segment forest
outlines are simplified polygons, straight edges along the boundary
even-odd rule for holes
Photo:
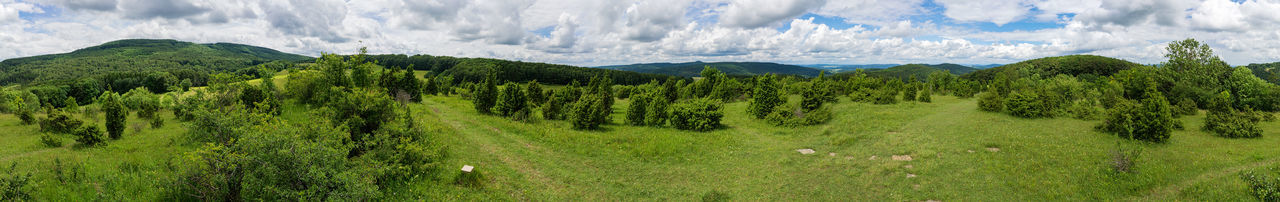
[[[615,200],[640,198],[660,200],[832,200],[838,198],[872,200],[1126,200],[1280,200],[1280,178],[1275,115],[1280,109],[1280,94],[1273,63],[1231,67],[1207,45],[1193,39],[1170,42],[1160,65],[1143,65],[1102,56],[1078,55],[1043,58],[980,70],[949,66],[907,65],[881,70],[803,75],[732,75],[708,64],[694,78],[540,63],[427,55],[324,54],[315,59],[223,44],[203,45],[172,41],[119,41],[64,54],[7,60],[0,65],[0,111],[0,138],[9,139],[0,153],[7,169],[0,177],[0,200],[74,201],[91,200],[235,201],[506,200]]]

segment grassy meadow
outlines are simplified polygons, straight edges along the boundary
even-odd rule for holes
[[[892,105],[875,105],[842,100],[833,104],[834,119],[823,125],[792,128],[777,127],[746,115],[746,101],[725,104],[724,128],[703,133],[672,129],[621,125],[628,100],[618,100],[613,107],[612,123],[597,131],[574,131],[568,122],[539,120],[523,122],[476,113],[470,102],[454,96],[430,96],[420,104],[410,104],[413,116],[430,130],[435,140],[446,143],[449,156],[442,170],[388,193],[390,200],[463,201],[558,201],[569,200],[596,201],[638,200],[825,201],[868,200],[882,201],[1069,200],[1134,200],[1143,201],[1198,200],[1253,201],[1238,173],[1243,170],[1280,165],[1280,138],[1273,133],[1280,130],[1277,122],[1263,122],[1261,128],[1269,133],[1258,139],[1226,139],[1199,131],[1206,113],[1180,118],[1187,129],[1174,132],[1169,142],[1157,144],[1128,140],[1092,130],[1099,121],[1085,121],[1067,118],[1027,119],[977,110],[976,100],[935,95],[933,103],[906,102]],[[32,173],[31,191],[36,199],[53,201],[124,200],[161,200],[175,177],[173,166],[197,147],[184,138],[185,127],[167,111],[160,112],[167,124],[155,129],[130,114],[125,137],[95,148],[79,148],[70,135],[59,136],[66,145],[54,149],[43,145],[36,125],[23,125],[11,114],[0,116],[0,165],[13,166],[16,173]],[[1110,166],[1111,153],[1118,148],[1141,149],[1134,174],[1113,173]],[[462,165],[472,165],[485,176],[482,187],[465,187],[452,184]],[[305,106],[287,103],[282,118],[301,122],[313,116]],[[89,123],[102,124],[102,115],[89,119],[76,115]],[[814,149],[814,154],[800,154],[797,149]],[[64,181],[59,181],[57,161],[61,166]],[[909,156],[909,161],[894,159]]]

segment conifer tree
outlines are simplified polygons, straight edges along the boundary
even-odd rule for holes
[[[490,73],[475,90],[473,96],[473,104],[477,111],[484,114],[491,114],[493,108],[496,104],[498,91],[497,93],[496,74],[494,73]]]
[[[755,82],[754,87],[752,90],[752,97],[748,107],[748,113],[757,119],[761,119],[768,115],[776,107],[784,103],[785,101],[780,92],[781,85],[776,80],[776,76],[771,74],[754,78]]]
[[[496,110],[499,115],[506,117],[511,117],[521,110],[526,109],[526,97],[522,91],[521,86],[513,82],[509,82],[505,84],[501,94],[499,94],[496,106]]]

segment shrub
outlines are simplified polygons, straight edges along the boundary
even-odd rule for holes
[[[1051,112],[1046,105],[1047,105],[1042,97],[1035,93],[1030,91],[1015,91],[1005,98],[1004,105],[1005,103],[1005,110],[1010,114],[1018,117],[1029,118],[1049,117]]]
[[[643,94],[637,94],[630,97],[630,102],[626,113],[627,123],[631,125],[640,126],[645,125],[645,119],[648,106],[648,102],[652,99],[651,96]]]
[[[15,163],[10,166],[10,168],[6,171],[5,176],[0,176],[0,197],[0,201],[29,201],[33,199],[29,192],[26,186],[31,182],[32,175],[31,173],[21,174],[15,173],[17,164]]]
[[[565,105],[570,104],[570,99],[571,93],[569,89],[565,88],[566,89],[555,90],[554,95],[550,97],[548,101],[542,108],[543,115],[544,119],[551,120],[562,120],[566,117],[564,115]]]
[[[1169,104],[1158,91],[1148,91],[1141,104],[1127,101],[1116,104],[1108,113],[1107,119],[1098,128],[1104,131],[1115,133],[1121,137],[1129,139],[1134,139],[1155,142],[1165,142],[1170,136],[1177,123],[1173,120]]]
[[[1224,110],[1217,109],[1209,111],[1202,129],[1206,131],[1212,132],[1221,137],[1232,138],[1254,138],[1261,137],[1262,133],[1261,129],[1257,126],[1259,119],[1253,117],[1251,111],[1238,111],[1228,108]]]
[[[911,82],[913,83],[908,84],[905,88],[902,95],[902,100],[905,102],[916,101],[916,97],[918,88],[915,82]]]
[[[653,99],[649,100],[648,106],[646,106],[645,125],[650,126],[660,126],[665,125],[669,117],[668,105],[669,105],[668,101],[663,97],[653,97]]]
[[[1189,98],[1183,98],[1177,103],[1176,110],[1176,114],[1181,115],[1185,115],[1189,116],[1198,114],[1198,108],[1195,102]]]
[[[112,139],[118,139],[122,137],[128,112],[123,103],[120,96],[113,92],[107,91],[99,99],[99,101],[105,114],[107,132]]]
[[[1081,100],[1073,103],[1068,110],[1071,112],[1073,118],[1084,120],[1094,120],[1098,119],[1102,116],[1103,112],[1100,108],[1095,105],[1093,101],[1089,100]]]
[[[885,86],[878,90],[873,101],[873,104],[885,105],[890,104],[896,104],[898,101],[896,97],[898,92],[895,88]]]
[[[1249,184],[1249,190],[1252,195],[1262,201],[1271,202],[1280,201],[1280,174],[1280,169],[1273,169],[1271,170],[1258,170],[1248,171],[1241,173],[1242,178]]]
[[[833,117],[829,107],[823,107],[812,110],[806,110],[793,104],[789,105],[780,106],[771,113],[766,119],[767,120],[774,125],[778,126],[793,127],[813,125],[821,124],[827,122]]]
[[[1139,157],[1141,153],[1141,150],[1137,148],[1126,148],[1122,146],[1117,145],[1117,147],[1110,152],[1110,158],[1109,162],[1113,171],[1119,173],[1132,173],[1136,171],[1136,166]]]
[[[928,87],[925,87],[924,89],[917,98],[916,100],[920,102],[929,103],[932,101],[931,95],[932,97],[933,92],[932,88]]]
[[[1004,100],[998,93],[994,92],[987,92],[979,95],[978,105],[980,110],[984,111],[993,112],[1001,112],[1004,108]]]
[[[490,73],[480,85],[475,88],[475,92],[473,94],[474,99],[473,100],[474,106],[477,111],[483,114],[490,114],[497,101],[498,91],[497,87],[496,74]]]
[[[540,84],[535,80],[525,85],[526,88],[525,93],[527,95],[529,103],[534,106],[538,106],[547,102],[547,97],[542,93],[544,92]]]
[[[35,118],[32,112],[28,110],[20,110],[15,113],[15,114],[20,120],[23,125],[29,125],[35,123]]]
[[[58,137],[53,134],[47,133],[46,133],[41,136],[41,143],[48,147],[56,148],[61,147],[63,146],[63,142],[61,138]]]
[[[527,107],[527,102],[525,94],[522,91],[521,86],[513,82],[508,82],[498,96],[497,103],[495,110],[498,115],[506,117],[510,117],[523,110]]]
[[[594,94],[589,94],[579,100],[572,105],[569,113],[569,117],[574,129],[583,129],[587,130],[598,129],[605,121],[600,114],[608,115],[601,106],[603,106],[602,97],[604,95]]]
[[[718,101],[704,98],[694,99],[685,102],[675,104],[671,112],[671,120],[672,124],[675,128],[683,130],[702,131],[709,131],[721,126],[720,122],[723,116],[722,104]]]
[[[38,124],[41,132],[46,132],[62,134],[69,134],[75,131],[83,122],[77,119],[71,117],[64,112],[58,111],[51,111],[47,116],[47,118],[40,120]]]
[[[782,104],[786,102],[785,101],[780,93],[780,86],[777,82],[774,75],[771,74],[766,76],[756,77],[754,86],[752,90],[751,99],[750,103],[748,105],[748,114],[758,119],[765,118],[773,109]]]
[[[164,123],[165,123],[163,119],[158,117],[151,119],[150,124],[151,128],[156,129],[163,127]]]
[[[105,139],[101,131],[98,126],[94,125],[86,125],[77,130],[73,135],[77,137],[76,141],[82,145],[91,146],[95,146],[100,144],[105,143]]]
[[[79,105],[75,98],[73,97],[68,97],[65,102],[64,106],[65,106],[63,110],[68,112],[75,113],[79,112]]]

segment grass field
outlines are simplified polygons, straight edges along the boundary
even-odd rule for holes
[[[1175,131],[1169,142],[1161,144],[1140,143],[1093,131],[1098,121],[1084,121],[1066,118],[1024,119],[978,110],[974,100],[935,95],[933,103],[904,103],[893,105],[873,105],[842,100],[833,106],[836,118],[824,125],[795,128],[773,127],[764,121],[747,118],[745,101],[726,105],[725,128],[705,133],[684,132],[670,128],[637,127],[612,124],[599,131],[575,131],[564,121],[515,122],[504,118],[477,114],[469,102],[455,97],[433,97],[411,107],[415,116],[449,147],[445,173],[437,173],[434,180],[421,180],[389,194],[392,199],[459,200],[535,200],[539,201],[694,200],[717,198],[739,201],[823,201],[874,200],[879,201],[972,200],[1129,200],[1152,201],[1191,200],[1253,201],[1238,171],[1280,164],[1280,137],[1276,137],[1280,124],[1267,121],[1260,126],[1268,133],[1257,139],[1224,139],[1199,131],[1205,114],[1181,118],[1187,130]],[[57,201],[114,200],[153,200],[159,198],[173,176],[171,164],[196,147],[182,141],[183,126],[165,111],[166,126],[151,130],[132,115],[125,137],[98,148],[76,148],[71,136],[62,136],[68,146],[47,149],[40,142],[36,125],[22,126],[12,114],[0,116],[0,165],[17,164],[17,171],[34,173],[33,189],[36,199]],[[1119,147],[1143,149],[1134,174],[1116,174],[1109,169],[1110,152]],[[51,169],[55,159],[84,167],[86,176],[82,183],[59,183]],[[468,188],[451,184],[463,164],[474,166],[487,177],[482,188]],[[288,120],[308,120],[308,110],[302,106],[288,105],[283,116]],[[622,123],[627,100],[620,100],[614,105],[613,123]],[[910,155],[911,161],[893,161],[893,155]],[[814,149],[817,154],[801,155],[796,149]],[[135,134],[132,121],[146,128]]]

